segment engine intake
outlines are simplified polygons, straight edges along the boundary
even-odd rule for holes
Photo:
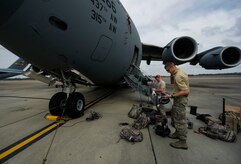
[[[206,51],[202,53],[201,52],[202,56],[198,57],[200,58],[199,64],[206,69],[222,69],[229,68],[237,66],[241,63],[241,52],[239,48],[235,47],[217,47],[210,51],[211,50]],[[206,52],[208,53],[205,53]]]
[[[162,57],[163,63],[170,62],[172,62],[176,64],[177,65],[185,63],[192,60],[196,55],[197,51],[197,45],[196,41],[192,38],[187,36],[182,36],[184,37],[179,37],[174,39],[166,45],[162,54]]]

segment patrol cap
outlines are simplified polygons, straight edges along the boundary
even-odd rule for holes
[[[160,78],[161,77],[158,73],[155,77],[156,78]]]

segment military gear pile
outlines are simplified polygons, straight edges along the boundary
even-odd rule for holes
[[[146,127],[150,124],[155,124],[156,122],[156,116],[158,112],[157,111],[155,106],[150,104],[143,103],[143,104],[138,105],[134,104],[128,113],[128,116],[131,118],[135,119],[133,123],[130,126],[126,127],[123,128],[120,133],[120,137],[121,139],[125,139],[131,142],[140,142],[143,140],[143,136],[141,131],[139,130]]]
[[[120,138],[123,139],[125,139],[131,142],[141,142],[143,139],[143,135],[141,131],[132,127],[125,127],[121,130],[120,134]]]
[[[232,129],[236,134],[240,132],[241,130],[240,121],[236,114],[234,112],[230,111],[225,111],[225,117],[226,125],[230,127],[230,129]],[[223,120],[223,114],[222,112],[219,116],[219,119],[222,120]]]
[[[148,126],[151,120],[150,117],[147,116],[145,112],[151,112],[154,110],[154,106],[150,104],[142,104],[138,105],[134,104],[128,113],[128,115],[129,117],[135,119],[135,120],[130,126],[126,127],[123,128],[120,133],[120,138],[122,139],[126,139],[127,141],[134,142],[141,142],[143,139],[143,135],[140,129],[142,129]],[[152,116],[155,117],[155,115]]]
[[[199,132],[209,137],[214,139],[218,139],[228,142],[235,142],[236,140],[236,134],[227,126],[225,126],[218,124],[215,122],[210,121],[207,126],[208,127],[201,127],[199,128]]]
[[[91,110],[89,115],[86,119],[86,121],[92,121],[98,119],[102,117],[100,113],[99,115],[99,113],[92,110]]]
[[[148,126],[150,122],[151,121],[149,117],[147,117],[145,113],[141,113],[137,119],[133,122],[132,127],[134,127],[136,129],[140,129],[144,128]]]
[[[141,113],[142,113],[142,109],[139,105],[133,104],[133,105],[131,109],[128,113],[128,115],[130,118],[134,118],[134,119],[138,118]]]

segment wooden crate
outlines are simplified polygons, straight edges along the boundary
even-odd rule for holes
[[[239,119],[240,121],[240,114],[241,110],[239,106],[233,106],[225,105],[225,111],[230,111],[234,112]]]
[[[234,131],[235,134],[237,134],[238,128],[237,129],[238,121],[238,120],[232,117],[228,116],[226,116],[226,125],[230,127],[230,129]]]

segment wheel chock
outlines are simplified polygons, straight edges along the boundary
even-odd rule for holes
[[[60,116],[55,116],[50,114],[46,114],[44,118],[47,120],[52,121],[56,121],[60,119]]]

